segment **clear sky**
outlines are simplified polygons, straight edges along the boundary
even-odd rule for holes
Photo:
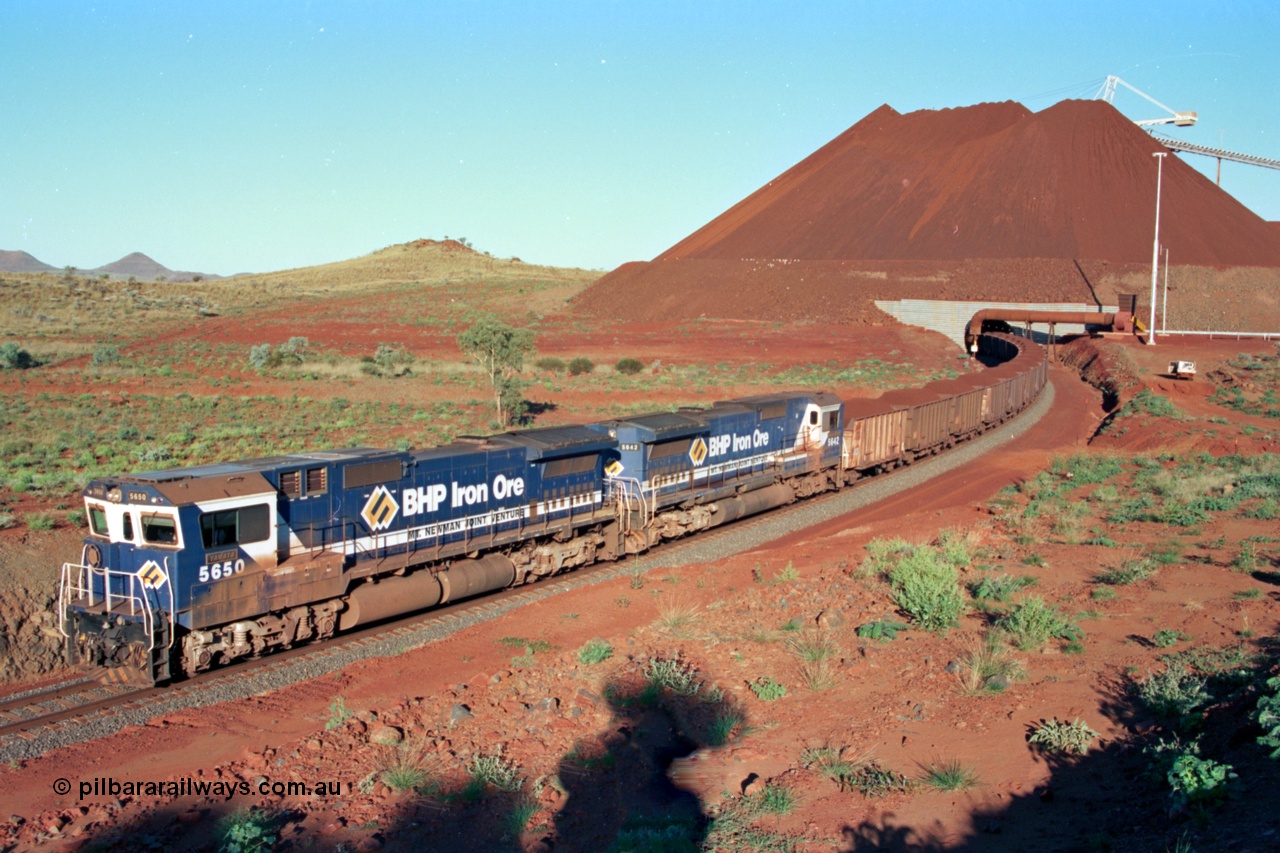
[[[1275,0],[1055,2],[752,2],[748,0],[483,2],[295,0],[3,0],[0,4],[0,249],[27,251],[49,264],[93,268],[139,250],[171,268],[223,274],[281,269],[345,259],[418,237],[465,237],[478,249],[531,262],[604,269],[654,257],[884,103],[902,112],[1014,99],[1038,111],[1066,97],[1092,97],[1106,75],[1114,73],[1173,108],[1199,111],[1198,127],[1174,131],[1187,141],[1280,159],[1280,6]],[[1226,163],[1223,187],[1264,218],[1280,221],[1280,172]],[[1160,111],[1123,89],[1114,104],[1132,118],[1154,118]],[[1186,160],[1212,176],[1216,161],[1184,154]]]

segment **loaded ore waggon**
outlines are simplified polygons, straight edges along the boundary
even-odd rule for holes
[[[826,392],[785,392],[718,402],[708,408],[658,412],[596,423],[512,431],[416,451],[357,448],[280,456],[96,479],[83,491],[89,526],[79,560],[63,564],[57,614],[70,662],[102,669],[121,680],[155,683],[331,635],[347,629],[620,557],[814,495],[938,452],[1003,421],[1032,402],[1047,378],[1043,350],[1010,334],[981,337],[984,354],[1005,363],[978,374],[874,399],[845,401]]]

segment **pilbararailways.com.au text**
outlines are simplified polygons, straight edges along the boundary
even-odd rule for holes
[[[175,780],[155,781],[133,779],[119,780],[113,777],[97,777],[91,780],[81,780],[78,784],[78,800],[97,798],[129,796],[181,797],[191,796],[220,797],[228,801],[237,796],[268,795],[299,797],[336,797],[342,794],[342,784],[335,780],[311,781],[272,781],[262,778],[255,782],[199,779],[187,777]],[[60,778],[53,783],[54,792],[67,795],[71,788],[68,780]],[[348,782],[347,789],[354,787]]]

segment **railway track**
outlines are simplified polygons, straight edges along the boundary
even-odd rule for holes
[[[77,721],[98,713],[108,712],[124,703],[145,700],[145,695],[157,688],[139,689],[130,685],[102,683],[96,680],[80,680],[66,682],[40,692],[0,702],[0,745],[13,738],[33,739],[40,729]]]
[[[926,459],[835,493],[828,493],[685,539],[671,541],[632,561],[595,564],[527,586],[512,588],[344,634],[327,641],[300,646],[257,659],[243,660],[168,687],[139,689],[121,685],[104,685],[92,679],[76,679],[35,693],[0,700],[0,762],[31,758],[56,748],[101,737],[168,713],[246,697],[325,675],[362,659],[397,654],[574,588],[666,568],[721,559],[876,502],[971,461],[1024,433],[1049,410],[1055,394],[1050,382],[1035,403],[1018,416],[942,455]]]

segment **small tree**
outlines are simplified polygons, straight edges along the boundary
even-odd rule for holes
[[[515,376],[522,370],[524,357],[533,351],[535,334],[532,330],[511,328],[494,317],[483,317],[457,337],[458,347],[468,358],[477,363],[489,378],[494,395],[495,406],[498,422],[505,426],[522,413],[514,410],[523,407],[522,391],[524,386]]]
[[[0,346],[0,365],[12,369],[27,369],[37,366],[38,363],[27,350],[23,349],[15,342],[7,342]]]

